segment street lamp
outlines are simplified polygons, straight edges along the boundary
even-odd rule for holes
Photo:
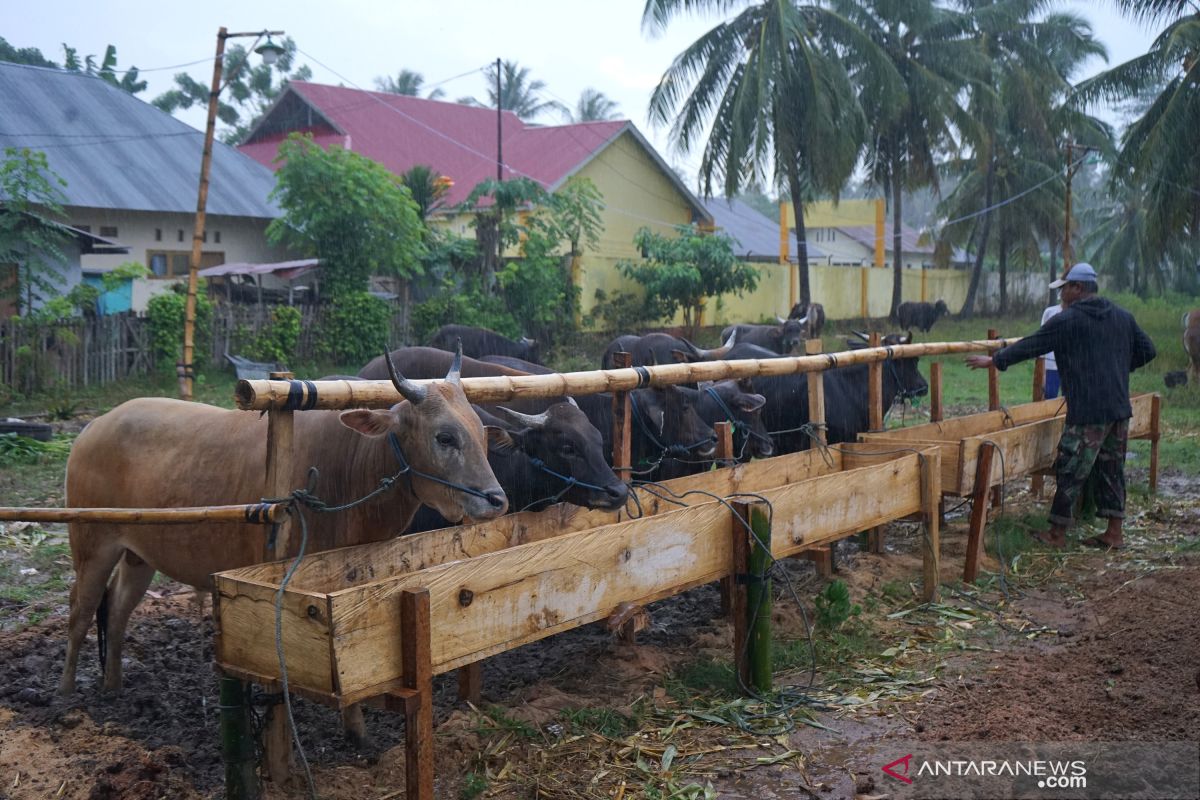
[[[209,179],[219,95],[223,87],[221,82],[226,39],[243,37],[267,37],[266,43],[254,49],[269,66],[276,62],[285,49],[271,41],[274,35],[283,36],[284,31],[266,31],[230,33],[222,26],[217,33],[217,44],[209,102],[200,173],[197,206],[189,266],[188,285],[185,309],[183,356],[177,370],[180,383],[180,395],[183,400],[193,399],[193,378],[194,334],[198,277],[205,231],[206,209]]]

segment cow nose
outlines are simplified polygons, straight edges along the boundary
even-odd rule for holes
[[[608,498],[618,502],[624,502],[628,495],[628,489],[627,485],[622,483],[605,487],[604,491]]]
[[[494,490],[492,491],[485,492],[485,496],[490,505],[494,508],[503,508],[506,504],[506,494],[501,490]]]

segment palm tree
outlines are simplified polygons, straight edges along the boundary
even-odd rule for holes
[[[1196,131],[1200,129],[1200,93],[1195,89],[1200,82],[1200,8],[1187,0],[1117,0],[1118,6],[1142,21],[1168,23],[1146,53],[1079,84],[1075,97],[1083,103],[1124,98],[1149,92],[1155,95],[1142,115],[1126,129],[1113,173],[1115,182],[1127,182],[1139,188],[1145,208],[1145,231],[1153,250],[1166,251],[1176,242],[1195,242],[1200,226],[1200,159],[1196,147]]]
[[[798,5],[792,0],[757,0],[730,19],[720,23],[676,57],[652,94],[649,110],[652,122],[671,125],[671,136],[679,152],[687,152],[708,131],[699,172],[703,192],[710,197],[715,177],[728,198],[735,196],[743,185],[762,180],[771,166],[774,185],[788,188],[795,210],[801,302],[811,302],[803,208],[805,201],[820,193],[837,195],[855,167],[865,132],[865,119],[842,59],[847,54],[866,69],[880,70],[880,83],[888,91],[903,91],[896,71],[862,32],[841,16],[819,5]],[[700,10],[723,12],[732,5],[727,0],[647,0],[642,28],[659,33],[675,16]]]
[[[63,44],[64,54],[64,69],[73,72],[83,72],[90,76],[97,76],[114,86],[134,96],[147,88],[147,82],[139,79],[139,69],[135,66],[123,71],[117,70],[117,51],[115,46],[110,44],[106,48],[105,55],[98,65],[95,56],[87,55],[81,63],[78,54],[78,50]],[[116,77],[119,72],[123,73],[120,78]]]
[[[417,164],[400,175],[401,182],[409,189],[413,200],[417,205],[419,217],[423,223],[431,213],[442,207],[442,202],[452,185],[452,181],[427,165]]]
[[[529,80],[529,68],[520,67],[517,62],[503,61],[500,66],[499,77],[499,93],[497,93],[497,65],[493,64],[487,69],[488,91],[488,103],[482,103],[474,98],[462,98],[456,101],[463,104],[489,107],[512,111],[523,120],[530,120],[548,111],[562,111],[564,107],[561,103],[551,100],[544,100],[538,95],[546,88],[543,80]]]
[[[893,93],[881,86],[878,72],[865,68],[852,71],[851,77],[859,85],[859,97],[873,138],[867,142],[866,163],[872,181],[889,194],[893,217],[893,291],[889,317],[895,319],[902,296],[902,193],[928,186],[938,193],[937,153],[955,148],[954,123],[964,124],[956,96],[971,78],[977,77],[987,69],[970,34],[970,19],[962,13],[921,0],[834,0],[833,8],[864,31],[887,56],[904,82],[903,92]]]
[[[1052,180],[1058,166],[1057,146],[1063,136],[1074,136],[1102,146],[1106,131],[1091,120],[1064,107],[1072,73],[1092,55],[1106,55],[1103,47],[1092,35],[1089,23],[1076,15],[1056,13],[1043,16],[1048,0],[958,0],[975,22],[974,39],[990,66],[987,79],[969,84],[967,110],[973,123],[963,130],[970,147],[970,157],[959,161],[959,170],[970,171],[944,205],[952,218],[974,219],[970,212],[980,210],[978,229],[970,234],[976,248],[975,261],[961,318],[971,317],[994,222],[1002,216],[994,211],[1003,204],[1003,232],[1050,225],[1047,215],[1035,213],[1034,177],[1051,178],[1036,190],[1050,194],[1062,190],[1062,184]],[[968,227],[959,224],[943,230],[943,237],[961,243]],[[1009,240],[1003,236],[996,250],[1006,271]],[[1017,194],[1031,192],[1017,203]]]
[[[564,116],[569,122],[578,123],[592,121],[607,121],[619,118],[618,104],[607,97],[604,93],[589,87],[583,90],[574,111],[564,109]]]
[[[421,73],[402,68],[395,77],[391,76],[376,77],[374,81],[378,91],[407,96],[419,97],[425,80]],[[426,99],[435,100],[444,96],[444,91],[436,87],[426,95]]]

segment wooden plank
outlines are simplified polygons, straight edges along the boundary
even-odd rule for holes
[[[433,672],[431,662],[431,597],[427,588],[405,589],[400,595],[400,619],[403,636],[400,644],[404,687],[414,693],[406,699],[406,800],[434,800]]]
[[[987,498],[995,446],[990,442],[983,442],[979,456],[979,468],[976,472],[976,478],[970,521],[963,579],[965,583],[973,583],[977,577],[979,565],[983,550],[983,539],[987,516]]]
[[[1157,494],[1159,458],[1161,398],[1157,393],[1152,395],[1151,408],[1150,437],[1151,442],[1150,453],[1149,484],[1149,489],[1152,494]]]
[[[961,444],[958,487],[977,486],[976,475],[981,458],[988,456],[983,449],[985,444],[991,443],[1001,452],[989,451],[995,462],[988,467],[989,485],[999,487],[1002,482],[1012,481],[1053,465],[1064,425],[1064,416],[1054,418],[964,439]]]
[[[1059,398],[1034,403],[1020,404],[998,411],[989,411],[903,428],[892,429],[882,434],[874,433],[860,434],[860,441],[871,441],[882,436],[890,439],[905,438],[928,441],[954,441],[1066,413],[1066,401]]]
[[[814,427],[814,435],[822,445],[828,440],[824,426],[826,419],[824,385],[824,372],[810,373],[807,380],[809,421]],[[821,339],[813,339],[805,342],[805,352],[809,355],[821,354],[823,345]]]
[[[481,523],[409,535],[366,545],[325,551],[307,556],[293,575],[288,587],[321,592],[334,591],[508,548],[619,522],[628,516],[623,512],[591,510],[563,503],[541,512],[524,512]],[[693,490],[723,497],[746,489],[772,488],[840,470],[842,454],[830,450],[831,467],[817,450],[808,450],[667,481],[661,484],[678,495]],[[282,561],[241,568],[223,574],[252,582],[277,585],[290,563]],[[680,507],[639,489],[642,513],[648,517]],[[681,501],[692,505],[710,500],[702,495],[692,495]]]
[[[1130,420],[1129,431],[1129,438],[1147,438],[1153,440],[1158,434],[1158,419],[1156,408],[1160,408],[1161,397],[1156,393],[1142,393],[1131,397],[1132,416]]]
[[[1001,404],[999,386],[999,369],[993,364],[988,367],[988,382],[989,410],[1000,410]],[[990,329],[986,332],[988,340],[995,340],[999,338],[998,330]]]
[[[942,421],[944,415],[943,406],[943,391],[942,362],[936,360],[930,364],[930,418],[933,423]]]
[[[215,658],[218,663],[264,676],[278,677],[279,668],[274,639],[276,586],[233,579],[225,575],[216,575],[215,580],[221,634],[215,643]],[[330,632],[327,595],[298,590],[289,585],[283,597],[283,643],[290,681],[318,692],[333,693],[335,689],[329,639]]]
[[[875,457],[881,460],[890,459],[895,453],[932,448],[938,449],[941,474],[940,482],[943,493],[959,495],[960,463],[961,446],[959,441],[924,440],[878,436],[872,435],[869,441],[858,443],[863,446],[876,448],[882,455]],[[862,455],[846,461],[847,469],[852,463],[857,464],[868,459],[868,456]]]

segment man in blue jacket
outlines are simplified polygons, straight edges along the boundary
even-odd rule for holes
[[[966,363],[973,368],[986,368],[994,363],[1000,371],[1019,362],[1054,351],[1068,410],[1055,464],[1057,487],[1049,516],[1050,530],[1038,539],[1053,547],[1064,547],[1076,500],[1093,466],[1098,478],[1097,515],[1108,519],[1105,534],[1084,539],[1082,545],[1118,549],[1124,546],[1122,527],[1125,503],[1124,467],[1130,416],[1129,373],[1156,357],[1155,347],[1130,313],[1099,295],[1094,267],[1082,262],[1073,266],[1064,278],[1050,283],[1050,288],[1059,289],[1064,309],[1031,335],[988,356],[969,356]]]

